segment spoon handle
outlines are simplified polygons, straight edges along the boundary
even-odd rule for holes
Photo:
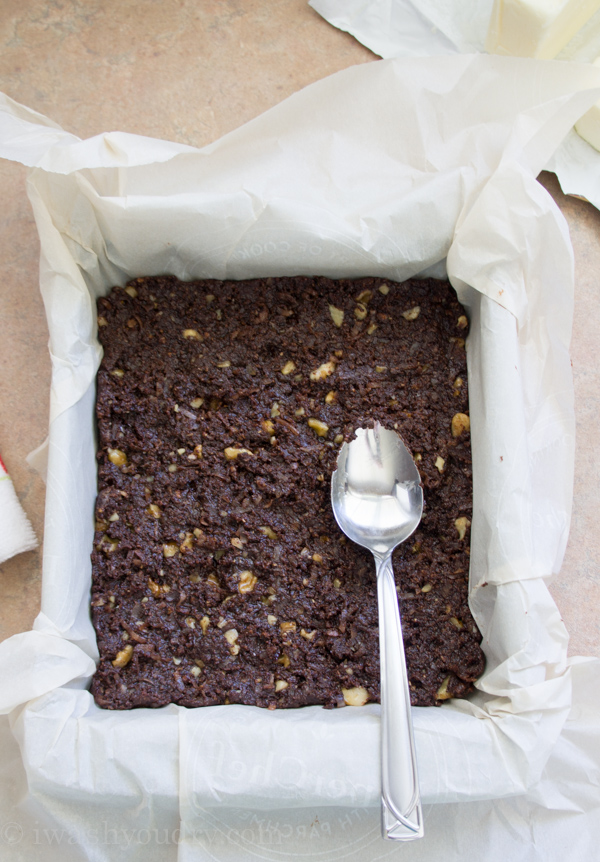
[[[399,610],[390,553],[383,557],[375,556],[377,574],[380,645],[381,692],[381,753],[382,775],[382,830],[384,838],[406,841],[423,837],[423,824],[406,666]]]

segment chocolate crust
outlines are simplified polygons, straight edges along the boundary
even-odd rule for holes
[[[99,336],[105,353],[97,378],[98,468],[97,528],[93,550],[92,616],[101,657],[90,688],[98,705],[107,708],[158,707],[172,702],[190,707],[234,702],[273,708],[319,704],[334,708],[353,698],[379,700],[377,604],[374,567],[369,553],[344,538],[335,522],[330,506],[330,480],[342,440],[352,440],[355,428],[379,422],[398,431],[417,460],[426,497],[423,520],[414,534],[393,556],[413,705],[430,705],[467,694],[484,667],[480,635],[468,607],[469,530],[472,505],[472,474],[469,430],[452,417],[469,415],[464,341],[469,323],[448,282],[426,279],[398,283],[376,278],[335,281],[320,277],[269,278],[238,282],[208,280],[188,283],[166,276],[139,278],[98,301]]]

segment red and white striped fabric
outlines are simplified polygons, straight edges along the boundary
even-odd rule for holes
[[[19,502],[12,481],[0,456],[0,564],[17,554],[37,548],[38,543],[30,523]]]

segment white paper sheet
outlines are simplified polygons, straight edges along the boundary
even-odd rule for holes
[[[493,0],[309,0],[309,4],[332,25],[353,35],[358,41],[383,58],[436,56],[441,54],[485,52],[485,42]],[[563,193],[584,197],[600,210],[600,153],[584,141],[573,129],[543,167],[557,174]],[[591,63],[600,56],[600,10],[587,23],[558,55],[557,60]]]
[[[309,0],[309,4],[331,24],[349,33],[371,50],[387,59],[399,56],[434,56],[439,54],[485,52],[485,44],[494,0]],[[591,64],[600,54],[600,11],[594,14],[558,55],[557,59]]]
[[[317,708],[275,714],[249,707],[108,711],[97,709],[85,689],[97,651],[88,612],[94,492],[93,381],[100,353],[95,336],[94,297],[132,276],[168,271],[182,278],[318,273],[333,276],[381,275],[399,280],[444,264],[473,321],[468,347],[475,504],[472,531],[471,603],[484,636],[488,666],[473,699],[413,711],[424,804],[514,797],[537,785],[566,720],[571,704],[571,675],[566,659],[567,634],[545,584],[562,560],[570,516],[574,421],[568,347],[572,309],[572,256],[565,223],[552,200],[533,179],[575,119],[600,96],[599,70],[567,64],[465,55],[375,63],[346,70],[308,88],[202,151],[115,133],[83,142],[64,137],[51,124],[5,98],[1,102],[0,155],[16,158],[35,166],[28,183],[42,245],[41,286],[49,320],[53,374],[42,611],[32,632],[0,644],[0,706],[9,714],[29,785],[22,815],[33,836],[32,818],[81,837],[87,859],[117,859],[118,842],[95,840],[83,828],[104,821],[107,829],[137,830],[129,860],[153,858],[142,836],[166,827],[188,837],[168,844],[173,859],[203,858],[215,818],[235,831],[258,811],[272,812],[291,828],[311,826],[306,817],[361,818],[352,840],[372,842],[379,783],[377,706],[331,713]]]
[[[371,50],[386,59],[401,56],[435,56],[441,54],[483,52],[488,25],[494,0],[309,0],[309,4],[331,24],[349,33]]]

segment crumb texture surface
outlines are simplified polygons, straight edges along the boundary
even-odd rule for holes
[[[413,705],[431,705],[467,694],[484,667],[479,634],[467,604],[472,482],[465,343],[469,322],[448,283],[430,279],[396,283],[380,279],[340,280],[312,277],[182,283],[169,276],[138,279],[98,300],[98,325],[105,356],[98,374],[98,492],[93,563],[92,612],[101,657],[91,688],[97,704],[107,708],[157,707],[173,702],[189,707],[230,702],[273,708],[320,704],[329,707],[380,699],[375,569],[369,553],[345,539],[334,520],[330,503],[330,480],[341,443],[353,439],[355,428],[378,422],[399,432],[416,460],[424,486],[425,510],[417,531],[394,552],[393,562],[401,612]]]

